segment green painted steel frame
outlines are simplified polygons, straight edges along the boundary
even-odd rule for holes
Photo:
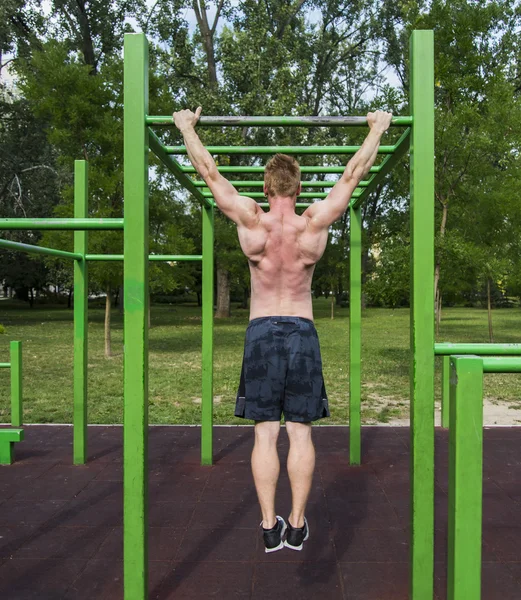
[[[20,427],[23,423],[23,387],[22,364],[22,341],[11,341],[10,346],[10,360],[11,406],[11,425],[14,427]]]
[[[367,118],[363,116],[314,116],[310,117],[306,116],[201,116],[198,122],[198,126],[229,126],[252,127],[262,126],[265,127],[286,127],[290,126],[305,127],[342,127],[367,126]],[[173,116],[147,116],[145,121],[147,125],[165,127],[174,127]],[[408,116],[399,116],[392,119],[391,126],[408,126],[412,124],[412,117]]]
[[[349,304],[349,429],[349,456],[351,465],[359,465],[361,461],[361,317],[362,295],[361,283],[362,269],[362,217],[360,208],[354,208],[351,204],[350,209],[350,281]]]
[[[360,148],[360,146],[205,146],[210,154],[221,155],[234,155],[238,154],[247,155],[256,155],[282,153],[290,155],[296,155],[315,154],[320,155],[333,154],[337,155],[350,154],[355,154]],[[185,146],[163,146],[168,155],[186,155],[187,151]],[[395,151],[396,146],[388,145],[390,146],[380,146],[378,150],[378,154],[391,154]]]

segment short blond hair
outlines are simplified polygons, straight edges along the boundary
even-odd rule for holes
[[[268,162],[265,168],[264,181],[268,196],[294,196],[298,193],[301,177],[299,164],[293,157],[282,154],[275,154]]]

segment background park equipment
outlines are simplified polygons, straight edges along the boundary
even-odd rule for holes
[[[434,526],[434,222],[434,61],[432,31],[414,31],[411,36],[410,53],[411,116],[394,118],[392,125],[408,127],[395,145],[379,147],[384,160],[372,169],[370,177],[355,190],[350,206],[350,269],[350,459],[352,464],[360,464],[361,332],[361,205],[374,188],[410,148],[411,172],[411,445],[411,502],[412,506],[411,549],[411,599],[426,600],[433,597]],[[186,155],[185,146],[165,146],[156,134],[141,125],[173,127],[172,117],[147,115],[148,89],[147,82],[148,64],[146,39],[142,34],[127,34],[125,42],[125,186],[129,185],[127,173],[133,175],[132,188],[142,197],[144,186],[146,203],[146,158],[141,148],[148,145],[185,188],[200,200],[204,208],[203,219],[210,221],[215,202],[203,182],[193,180],[187,175],[195,172],[193,167],[181,165],[172,155]],[[141,600],[146,597],[147,584],[146,491],[146,438],[147,397],[145,385],[135,397],[135,405],[125,389],[125,405],[128,419],[125,424],[125,521],[124,540],[125,600]],[[199,119],[199,126],[351,126],[367,124],[364,117],[211,117]],[[359,148],[350,146],[316,147],[249,147],[209,146],[208,150],[215,154],[271,154],[277,152],[292,154],[353,154]],[[263,167],[219,166],[220,173],[243,174],[263,173]],[[207,406],[203,395],[203,445],[205,431],[211,431],[211,406]],[[303,167],[302,173],[339,173],[344,169],[317,166]],[[326,193],[304,192],[299,198],[324,197]],[[139,275],[146,284],[145,264],[139,268]],[[146,214],[138,231],[146,229]],[[259,198],[262,193],[254,192],[245,195]],[[241,187],[244,182],[232,181],[233,186]],[[297,207],[307,207],[307,203],[297,202]],[[261,187],[248,181],[249,187]]]
[[[449,510],[447,600],[479,600],[481,596],[482,502],[483,492],[483,373],[521,373],[521,357],[483,357],[463,356],[450,356],[450,402],[449,445]]]
[[[0,464],[11,464],[14,460],[14,443],[24,440],[24,432],[21,428],[23,421],[22,372],[22,342],[18,341],[10,341],[10,362],[6,363],[0,363],[0,369],[10,369],[11,387],[10,393],[11,395],[11,428],[0,428]]]
[[[435,343],[435,354],[442,356],[442,387],[441,410],[441,426],[445,428],[449,427],[450,417],[450,364],[452,355],[502,356],[521,356],[521,344],[465,343]]]
[[[88,422],[88,376],[87,372],[88,356],[88,261],[123,261],[125,255],[110,255],[88,254],[88,234],[85,230],[74,232],[74,251],[70,252],[0,239],[0,247],[35,254],[41,254],[74,260],[74,399],[73,422],[73,464],[86,464],[88,453],[87,426]],[[74,180],[74,211],[75,219],[6,219],[2,221],[4,229],[70,229],[81,226],[91,229],[123,229],[123,219],[88,219],[88,162],[78,159],[75,163]],[[150,261],[202,261],[202,255],[148,255]],[[20,401],[16,406],[12,401],[12,415],[19,415],[13,426],[21,424],[21,367],[18,396],[12,391],[12,399],[19,397]],[[208,363],[212,361],[211,351],[207,347],[212,341],[211,336],[203,336],[203,363],[208,370]],[[209,299],[208,286],[212,289],[213,283],[203,274],[203,298]],[[203,232],[203,245],[213,246],[213,238],[208,241],[208,231]],[[10,365],[0,363],[0,367]],[[205,330],[206,321],[202,322]],[[11,358],[11,365],[15,363]]]

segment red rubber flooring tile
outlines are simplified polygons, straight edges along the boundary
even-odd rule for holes
[[[509,525],[504,525],[489,527],[485,526],[483,529],[483,540],[489,546],[500,561],[505,562],[521,562],[521,523],[516,523]],[[488,560],[483,554],[483,560]]]
[[[86,561],[76,560],[61,560],[14,559],[4,562],[0,567],[0,598],[11,600],[61,600],[65,592],[86,566]]]
[[[236,529],[231,527],[216,529],[191,529],[187,531],[178,549],[175,560],[189,563],[196,562],[250,562],[254,560],[257,541],[257,531],[246,529]]]
[[[340,568],[342,576],[346,600],[408,600],[409,576],[409,564],[402,563],[376,562],[378,563],[341,563]]]
[[[334,531],[334,541],[339,562],[409,562],[409,546],[407,534],[401,529],[368,529],[359,527],[350,529],[339,528]]]
[[[233,528],[259,529],[259,524],[262,518],[260,509],[256,502],[251,501],[241,502],[228,502],[202,501],[195,504],[195,509],[190,526],[196,529],[209,529],[213,527],[221,528],[223,523],[233,523]]]
[[[176,501],[174,502],[151,502],[149,505],[149,525],[155,527],[171,527],[183,529],[189,526],[195,509],[195,503],[191,501]]]
[[[345,501],[340,498],[328,498],[328,512],[330,517],[331,523],[334,528],[351,528],[364,523],[370,523],[373,528],[402,528],[402,524],[398,518],[395,510],[390,503],[382,502],[376,502],[372,503],[359,501],[355,502]]]
[[[175,562],[160,585],[155,587],[150,595],[150,600],[201,600],[211,598],[226,600],[249,600],[251,596],[253,569],[253,563],[181,562]]]
[[[331,562],[299,563],[274,562],[255,565],[255,570],[252,600],[278,600],[282,599],[315,600],[321,598],[329,600],[343,600],[342,586],[339,573],[339,568],[335,562]],[[273,554],[283,554],[279,552]]]
[[[10,499],[4,502],[1,506],[0,515],[0,525],[10,525],[14,523],[41,523],[48,520],[56,514],[61,509],[65,507],[66,502],[53,500],[29,501],[17,501]]]
[[[75,580],[61,596],[56,597],[52,599],[69,600],[123,600],[123,566],[122,561],[104,560],[93,559],[87,563],[85,567]],[[164,562],[151,561],[149,567],[149,580],[148,584],[150,594],[157,587],[170,570],[170,563]]]
[[[0,559],[9,557],[21,547],[25,545],[38,529],[38,524],[23,524],[17,523],[16,525],[4,526],[0,526]]]
[[[175,557],[180,544],[185,534],[185,530],[181,530],[168,527],[149,527],[148,535],[149,543],[149,557],[150,561],[172,561]],[[123,527],[111,528],[98,550],[98,554],[92,558],[115,561],[123,559]]]

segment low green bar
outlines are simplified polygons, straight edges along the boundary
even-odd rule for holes
[[[318,154],[320,155],[331,154],[355,154],[360,148],[360,146],[264,146],[206,146],[207,151],[211,154],[219,155],[220,154],[232,155],[239,154],[247,155],[270,154],[282,153],[290,155]],[[185,146],[164,146],[165,151],[169,154],[182,155],[186,155],[187,151]],[[378,150],[379,154],[391,154],[395,151],[395,146],[380,146]]]
[[[521,358],[513,357],[485,357],[482,359],[483,363],[483,372],[488,373],[521,373]]]
[[[302,181],[301,184],[303,188],[332,188],[338,181]],[[246,180],[244,181],[229,181],[235,187],[264,187],[264,181],[260,180],[253,181]],[[194,181],[194,185],[197,187],[207,187],[205,181]],[[366,187],[370,181],[366,180],[359,183],[359,187]]]
[[[83,219],[67,218],[45,219],[16,219],[0,219],[0,230],[122,230],[124,227],[124,218],[91,218]]]
[[[483,485],[483,380],[482,359],[475,356],[452,356],[451,361],[450,414],[449,432],[448,547],[447,600],[479,600],[481,596],[482,499]]]
[[[242,173],[244,174],[265,173],[265,166],[219,166],[217,170],[221,173]],[[342,174],[345,170],[345,166],[300,166],[301,173],[328,174]],[[187,166],[181,165],[181,170],[185,173],[195,174],[198,171],[192,166]],[[380,165],[371,167],[370,173],[376,173],[380,171]]]
[[[149,261],[161,261],[165,262],[176,261],[202,261],[202,255],[149,255]],[[85,258],[88,261],[122,261],[124,257],[120,255],[87,254]]]
[[[230,126],[253,127],[258,126],[285,127],[289,126],[312,127],[327,127],[336,126],[340,127],[351,126],[367,126],[367,117],[363,116],[201,116],[197,125],[204,126]],[[174,126],[173,117],[169,116],[147,116],[145,120],[146,125],[153,126],[157,126],[170,127]],[[401,116],[392,118],[391,126],[410,126],[414,120],[411,116]]]
[[[503,344],[497,343],[493,344],[483,343],[435,343],[435,355],[476,355],[480,356],[493,355],[521,355],[521,344]]]
[[[81,254],[64,251],[32,245],[8,240],[0,239],[0,248],[3,248],[30,253],[54,256],[61,258],[66,258],[76,260],[81,260],[82,258]]]
[[[0,363],[0,368],[9,368],[11,367],[11,363]]]
[[[22,377],[22,341],[11,341],[10,346],[11,374],[11,425],[14,427],[20,427],[23,422],[23,397],[22,386],[23,382]]]
[[[441,410],[441,425],[444,429],[449,427],[450,411],[450,355],[445,355],[442,359],[442,387]]]

